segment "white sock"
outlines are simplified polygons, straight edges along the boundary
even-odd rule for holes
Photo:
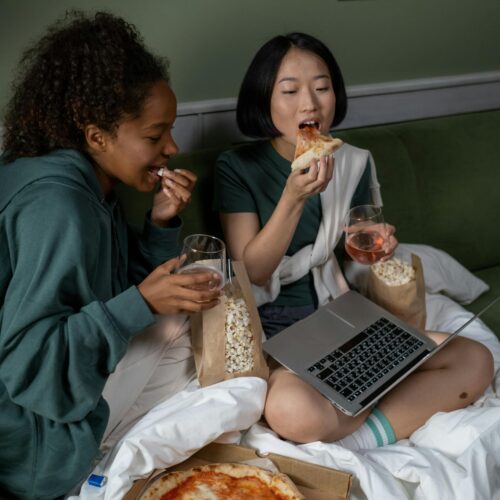
[[[389,422],[383,413],[376,407],[362,425],[353,433],[334,443],[353,451],[364,449],[371,449],[396,442],[396,438],[393,430]]]

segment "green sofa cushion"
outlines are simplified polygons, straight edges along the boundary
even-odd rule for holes
[[[500,168],[494,167],[500,163],[500,110],[443,117],[342,132],[337,134],[354,145],[371,150],[375,160],[383,197],[386,220],[397,226],[397,235],[400,241],[429,244],[448,252],[469,269],[477,270],[500,264],[500,232],[496,228],[500,220],[500,203],[492,203],[492,199],[496,196],[500,185]]]
[[[344,131],[334,134],[350,144],[371,151],[377,168],[377,174],[381,189],[384,206],[384,216],[386,221],[395,225],[397,229],[397,237],[402,241],[414,243],[424,243],[424,231],[418,196],[417,178],[414,171],[412,161],[400,137],[388,126],[374,127]]]

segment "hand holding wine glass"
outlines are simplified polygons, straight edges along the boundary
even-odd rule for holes
[[[193,313],[209,309],[219,304],[221,289],[212,289],[206,284],[218,277],[212,272],[201,272],[194,274],[180,275],[175,273],[181,264],[183,259],[175,258],[167,261],[155,268],[137,287],[141,294],[153,313],[162,314]]]
[[[348,213],[346,218],[345,229],[346,236],[345,241],[345,247],[346,251],[354,261],[364,264],[370,265],[391,255],[397,245],[397,241],[394,237],[394,227],[384,222],[381,208],[373,205],[362,205],[351,208]]]
[[[213,290],[220,289],[225,285],[226,265],[226,249],[223,241],[213,236],[202,234],[195,234],[189,236],[184,239],[181,255],[182,261],[180,266],[177,270],[177,274],[195,274],[211,272],[214,278],[206,283],[199,284],[192,288],[198,290]]]

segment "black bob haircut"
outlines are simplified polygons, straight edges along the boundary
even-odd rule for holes
[[[345,117],[347,110],[347,99],[343,77],[339,67],[332,53],[322,42],[310,35],[297,32],[284,35],[276,36],[264,44],[255,55],[246,73],[241,85],[237,105],[237,123],[240,130],[244,135],[255,138],[274,138],[282,135],[272,122],[271,116],[270,105],[273,88],[280,65],[287,52],[292,48],[296,48],[309,51],[320,57],[328,67],[336,99],[335,114],[331,127],[340,124]]]

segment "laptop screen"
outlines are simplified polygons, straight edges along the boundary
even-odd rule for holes
[[[470,316],[470,312],[461,309],[457,309],[457,313],[448,320],[445,320],[441,326],[443,331],[453,332],[441,341],[438,340],[438,346],[433,350],[439,350],[445,345],[454,337],[459,334],[463,334],[468,337],[475,338],[474,330],[482,329],[482,325],[476,321],[479,319],[484,323],[500,338],[500,295],[490,300],[485,300],[476,307],[474,316]]]

